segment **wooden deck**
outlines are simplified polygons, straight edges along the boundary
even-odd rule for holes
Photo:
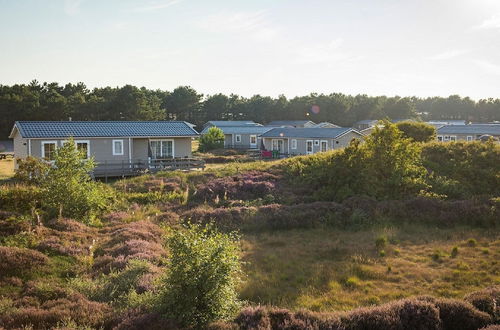
[[[203,159],[195,158],[172,158],[174,159],[148,160],[133,160],[132,162],[124,161],[106,161],[97,163],[92,175],[97,178],[124,177],[141,175],[148,173],[155,173],[160,171],[181,170],[188,170],[199,169],[203,170],[205,167],[205,162]]]

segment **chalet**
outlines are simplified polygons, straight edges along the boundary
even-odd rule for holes
[[[152,161],[191,157],[192,139],[199,135],[188,123],[181,121],[152,121],[148,122],[138,121],[16,121],[9,137],[13,139],[15,157],[21,159],[31,156],[45,159],[49,161],[53,160],[55,150],[63,145],[69,138],[73,138],[78,149],[84,151],[85,158],[93,157],[98,165],[98,167],[104,164],[129,164],[139,162],[148,163]]]
[[[265,126],[272,127],[290,127],[297,128],[314,127],[315,123],[309,120],[280,120],[276,121],[272,121],[270,122]]]
[[[484,140],[488,140],[490,137],[499,142],[500,136],[500,124],[468,124],[466,125],[446,125],[438,128],[436,137],[437,141],[442,142],[454,141],[463,140],[467,141]]]
[[[245,149],[257,149],[261,147],[261,140],[260,136],[264,133],[272,129],[271,127],[265,127],[259,124],[255,125],[215,126],[222,130],[225,136],[224,145],[225,148]],[[211,126],[207,126],[200,134],[206,134]]]
[[[299,155],[311,154],[345,147],[354,139],[362,139],[363,135],[355,129],[349,128],[295,128],[282,127],[278,128],[274,128],[261,135],[263,143],[265,149],[272,151],[279,151],[280,154]]]

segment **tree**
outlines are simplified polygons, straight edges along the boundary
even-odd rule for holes
[[[167,316],[176,320],[184,326],[194,326],[200,328],[212,321],[231,317],[241,307],[237,297],[237,286],[241,276],[239,237],[233,233],[226,234],[220,232],[212,226],[189,225],[185,228],[177,231],[167,240],[170,253],[169,265],[164,287],[160,299],[161,312]]]
[[[107,188],[102,184],[93,181],[89,173],[96,167],[93,159],[83,160],[84,155],[82,151],[77,150],[74,140],[72,138],[60,148],[56,150],[54,163],[40,182],[43,194],[41,205],[47,211],[49,216],[61,216],[74,218],[91,225],[96,220],[96,216],[108,209],[112,203],[114,198],[110,188]]]
[[[403,121],[405,122],[400,122],[396,124],[397,128],[402,132],[404,137],[412,139],[415,142],[428,142],[434,140],[436,136],[436,130],[434,126],[421,122]]]
[[[225,138],[223,131],[221,129],[214,126],[215,127],[210,127],[207,131],[207,133],[202,135],[199,140],[199,151],[204,152],[223,147]]]

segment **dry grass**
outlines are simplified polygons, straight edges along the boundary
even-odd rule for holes
[[[306,308],[317,311],[348,310],[357,307],[378,304],[413,295],[427,294],[444,297],[462,297],[466,293],[500,282],[500,242],[498,232],[488,232],[483,230],[461,229],[440,230],[421,227],[406,227],[353,232],[330,229],[293,230],[245,236],[243,241],[246,281],[242,289],[242,298],[254,303],[269,304],[293,309]],[[376,238],[383,236],[389,238],[383,254],[376,246]],[[472,247],[467,244],[467,239],[474,237],[478,246]],[[458,254],[452,258],[451,251],[458,246]]]
[[[7,159],[5,160],[0,160],[0,181],[3,180],[5,180],[11,178],[14,174],[14,160],[12,159]]]

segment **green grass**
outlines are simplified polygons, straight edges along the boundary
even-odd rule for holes
[[[318,311],[347,310],[357,307],[381,303],[407,296],[425,294],[446,297],[461,297],[465,294],[480,288],[500,283],[500,242],[498,232],[467,228],[442,230],[422,227],[405,227],[401,228],[377,229],[355,232],[325,228],[271,232],[243,236],[243,243],[246,279],[241,289],[242,298],[256,304],[267,304],[294,309],[305,308]],[[385,247],[385,256],[381,257],[375,242],[376,237],[392,237]],[[460,253],[453,258],[447,251],[452,251],[455,246],[460,246]],[[472,235],[477,241],[477,247],[469,247],[468,240]],[[438,260],[434,260],[438,250]],[[487,247],[488,255],[483,252]]]
[[[7,159],[5,160],[0,160],[0,181],[10,179],[14,174],[14,160],[12,159]]]

